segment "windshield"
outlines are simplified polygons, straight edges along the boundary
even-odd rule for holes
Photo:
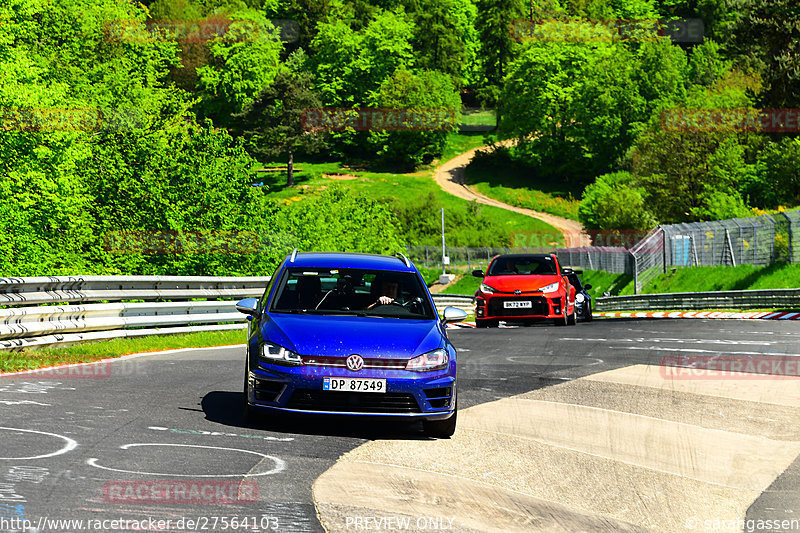
[[[489,276],[508,275],[552,275],[557,273],[555,263],[552,257],[548,256],[542,257],[499,257],[495,259],[490,268],[488,274]]]
[[[273,300],[270,310],[274,312],[339,315],[375,316],[397,318],[434,319],[435,315],[419,277],[414,273],[359,269],[320,269],[296,267],[285,270]]]

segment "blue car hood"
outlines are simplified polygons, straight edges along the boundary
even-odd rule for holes
[[[419,320],[367,317],[307,315],[270,314],[262,325],[263,338],[277,343],[302,355],[348,356],[355,353],[372,358],[409,358],[444,346],[444,339],[437,320]]]

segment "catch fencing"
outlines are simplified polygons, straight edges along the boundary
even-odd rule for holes
[[[609,247],[593,246],[576,248],[488,247],[446,247],[445,255],[449,260],[448,265],[452,267],[465,267],[469,269],[482,269],[487,266],[492,257],[502,254],[517,253],[555,253],[558,257],[560,262],[565,266],[633,275],[633,260],[629,251],[623,247]],[[442,268],[442,248],[430,246],[406,246],[406,254],[418,267],[433,268]]]
[[[702,266],[733,266],[745,264],[763,266],[779,262],[800,262],[800,211],[794,210],[770,215],[705,222],[660,225],[649,232],[640,240],[630,246],[596,246],[577,248],[446,247],[444,254],[450,267],[484,268],[495,255],[513,253],[556,253],[561,263],[572,267],[632,275],[637,293],[657,276],[665,273],[671,268]],[[407,254],[419,267],[442,268],[442,248],[437,246],[406,246]]]

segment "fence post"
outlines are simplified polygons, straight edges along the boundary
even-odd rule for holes
[[[428,248],[426,245],[425,247],[425,262],[426,268],[429,268]]]
[[[788,260],[789,264],[794,264],[793,249],[793,242],[794,238],[793,233],[793,221],[786,212],[781,212],[787,220],[788,226]]]
[[[638,268],[638,261],[636,255],[631,251],[631,255],[633,259],[633,263],[634,285],[634,294],[639,294]]]
[[[465,247],[466,251],[468,266],[468,270],[472,270],[471,266],[471,262],[470,257],[469,247]]]
[[[732,266],[736,267],[736,260],[734,251],[732,245],[729,232],[727,228],[725,228],[725,234],[727,246],[731,257]]]

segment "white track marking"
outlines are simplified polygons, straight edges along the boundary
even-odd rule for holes
[[[276,474],[286,469],[286,464],[282,459],[253,451],[234,448],[181,444],[159,443],[136,443],[120,446],[120,449],[126,450],[133,447],[156,446],[181,447],[233,451],[245,453],[259,456],[265,459],[270,459],[275,463],[275,467],[269,471],[252,474],[248,473],[234,474],[189,474],[183,473],[179,474],[154,472],[133,471],[108,467],[100,465],[97,458],[91,458],[87,460],[87,464],[105,470],[124,473],[143,475],[161,476],[182,477],[186,476],[207,478],[222,477],[252,477]]]
[[[15,461],[22,460],[31,460],[42,459],[52,457],[66,453],[76,448],[79,444],[74,440],[62,435],[40,431],[15,428],[5,427],[0,427],[0,430],[6,430],[14,432],[30,433],[55,437],[63,440],[67,443],[64,447],[52,453],[35,456],[25,457],[0,457],[0,460],[11,460]]]

